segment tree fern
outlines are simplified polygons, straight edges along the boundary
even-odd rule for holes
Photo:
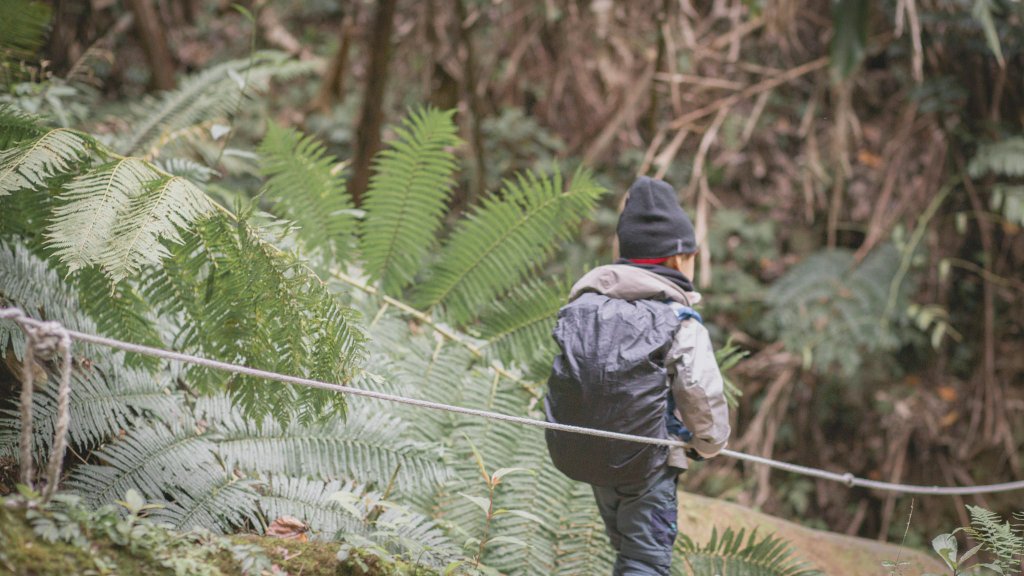
[[[376,156],[376,173],[373,177],[363,205],[367,213],[362,230],[362,250],[367,272],[373,278],[381,280],[385,292],[395,293],[410,283],[436,240],[436,235],[454,184],[455,158],[449,148],[459,143],[453,119],[454,111],[443,112],[431,109],[412,110],[400,127],[395,128],[398,138]]]
[[[232,111],[242,90],[251,91],[256,84],[265,82],[271,78],[288,78],[300,74],[309,73],[312,69],[309,63],[291,61],[285,53],[265,51],[253,54],[251,58],[230,61],[220,64],[184,80],[179,88],[155,98],[150,97],[134,108],[128,123],[135,128],[118,147],[125,155],[148,151],[175,132],[191,127],[209,119],[223,117]]]
[[[790,350],[802,354],[820,371],[837,365],[846,374],[853,374],[859,367],[864,353],[890,350],[900,341],[891,330],[883,330],[884,325],[894,324],[891,318],[883,318],[887,306],[888,288],[899,266],[900,254],[890,245],[883,245],[871,253],[859,266],[855,266],[852,254],[847,251],[836,250],[814,254],[788,272],[771,287],[766,298],[769,308],[762,325],[771,337],[780,339]],[[898,295],[902,300],[908,290],[905,282]]]
[[[995,557],[993,563],[1001,568],[1005,574],[1020,573],[1021,567],[1024,560],[1024,526],[1019,525],[1015,527],[1009,522],[1003,520],[998,514],[978,506],[967,505],[971,520],[971,526],[968,531],[983,547]],[[1024,515],[1017,515],[1016,520],[1024,522]]]
[[[771,535],[758,539],[756,529],[747,534],[745,528],[735,532],[730,528],[720,535],[714,528],[710,540],[705,546],[696,545],[688,536],[680,535],[675,546],[676,558],[673,563],[673,574],[681,576],[700,576],[706,574],[727,574],[741,576],[809,576],[823,574],[794,557],[792,549],[785,540]]]
[[[340,172],[335,171],[336,160],[327,154],[323,146],[315,138],[270,123],[260,148],[261,160],[261,173],[266,179],[264,194],[274,203],[276,213],[299,224],[298,236],[308,247],[332,247],[335,261],[341,262],[346,259],[356,221],[353,215],[353,207],[345,187],[345,181]]]
[[[91,138],[73,130],[58,128],[49,131],[38,137],[24,140],[14,147],[0,152],[0,197],[22,190],[40,189],[46,186],[49,180],[55,176],[67,173],[86,156],[92,142]]]
[[[527,172],[507,181],[500,196],[492,196],[457,226],[430,278],[418,288],[415,299],[420,306],[427,307],[442,305],[446,307],[453,322],[460,325],[474,318],[481,308],[512,287],[518,285],[529,272],[534,271],[551,256],[558,242],[570,238],[581,220],[589,213],[604,190],[596,184],[588,172],[578,171],[567,190],[559,173],[543,179]]]

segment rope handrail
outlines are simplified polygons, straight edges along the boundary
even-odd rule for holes
[[[57,328],[72,339],[143,355],[202,366],[209,368],[263,379],[333,391],[339,393],[425,408],[552,430],[652,445],[687,447],[685,443],[679,441],[639,436],[603,430],[556,423],[484,410],[457,406],[278,373],[210,359],[199,356],[137,344],[65,328],[54,322],[45,322],[28,317],[18,309],[4,308],[0,310],[0,318],[13,318],[23,327],[33,327],[43,332]],[[1024,490],[1024,480],[977,486],[950,487],[915,485],[877,481],[858,477],[849,472],[841,473],[791,463],[726,449],[720,455],[785,471],[844,484],[849,487],[859,487],[877,490],[922,495],[971,495]]]

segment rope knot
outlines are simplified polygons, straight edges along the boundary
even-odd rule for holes
[[[851,488],[855,486],[855,481],[856,477],[852,473],[848,472],[842,475],[843,481],[846,486]]]
[[[52,359],[66,344],[70,336],[60,323],[52,321],[33,323],[34,324],[20,323],[28,338],[29,345],[33,346],[33,352],[36,357],[46,360]]]

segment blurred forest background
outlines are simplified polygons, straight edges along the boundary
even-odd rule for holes
[[[589,266],[612,259],[615,222],[623,191],[638,173],[661,177],[675,185],[703,240],[697,279],[705,298],[704,316],[718,347],[731,342],[750,353],[728,375],[742,393],[730,448],[886,481],[965,486],[1024,478],[1024,82],[1024,5],[1018,0],[658,0],[639,2],[603,0],[259,0],[239,10],[226,0],[51,0],[46,34],[3,70],[10,88],[1,100],[98,135],[130,132],[128,111],[160,91],[180,89],[190,76],[266,48],[284,52],[308,68],[287,80],[273,80],[236,108],[234,92],[218,117],[146,147],[181,139],[193,160],[209,168],[207,190],[227,206],[238,200],[225,189],[259,190],[251,158],[238,151],[263,140],[269,121],[314,135],[344,166],[354,207],[360,207],[374,170],[370,161],[412,106],[454,109],[461,143],[455,150],[463,169],[445,208],[449,228],[517,171],[588,166],[607,193],[577,237],[563,239],[556,255],[536,276],[570,280]],[[903,533],[911,498],[845,487],[720,459],[685,476],[685,489],[734,500],[814,527],[897,542]],[[963,503],[1006,513],[1020,509],[1020,494],[966,498],[917,497],[908,542],[921,544],[940,531],[968,523]]]

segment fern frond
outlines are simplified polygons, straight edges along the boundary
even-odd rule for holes
[[[194,422],[187,417],[184,422],[167,425],[157,423],[132,429],[126,437],[102,448],[95,454],[104,465],[84,465],[74,468],[67,484],[95,505],[112,503],[129,489],[134,488],[148,500],[162,500],[169,486],[198,495],[204,492],[204,469],[222,469],[214,456],[215,445],[206,437],[196,433]]]
[[[615,559],[614,551],[609,544],[600,515],[594,503],[592,489],[587,485],[576,482],[569,482],[570,486],[564,488],[561,521],[558,527],[558,534],[554,535],[556,564],[554,575],[563,576],[571,576],[577,574],[601,574],[610,572]]]
[[[305,522],[314,535],[330,539],[340,532],[357,532],[361,530],[364,516],[366,511],[365,507],[357,506],[355,511],[360,512],[360,516],[356,516],[331,497],[341,492],[354,501],[360,501],[365,489],[355,481],[343,482],[336,480],[324,481],[285,475],[267,475],[260,483],[259,506],[268,524],[283,516],[292,516]]]
[[[156,161],[155,164],[161,170],[169,174],[176,176],[180,176],[194,182],[205,183],[209,181],[211,177],[219,175],[217,171],[205,165],[186,158],[175,157]]]
[[[984,549],[995,556],[994,563],[1003,569],[1004,573],[1019,573],[1024,555],[1024,530],[1016,529],[1009,522],[1005,521],[998,514],[978,506],[966,505],[971,518],[971,526],[968,531],[976,540],[982,544]]]
[[[50,244],[56,251],[57,256],[66,264],[71,272],[98,263],[113,240],[113,229],[124,216],[133,198],[140,194],[148,183],[161,178],[148,163],[136,158],[126,158],[98,166],[69,182],[58,198],[63,204],[54,209],[54,218],[49,227]]]
[[[351,245],[350,239],[355,229],[353,206],[346,190],[344,177],[335,171],[336,161],[315,138],[270,123],[260,147],[261,173],[266,179],[264,193],[274,203],[276,212],[299,225],[298,236],[308,247],[330,247],[337,260],[343,261]]]
[[[90,367],[77,367],[73,372],[70,405],[71,419],[68,440],[76,450],[87,452],[108,442],[122,431],[131,429],[145,420],[148,415],[170,418],[183,414],[181,397],[172,393],[171,383],[166,375],[153,376],[147,372],[123,367],[119,365],[124,360],[120,354],[90,358]],[[57,378],[51,375],[42,387],[33,397],[35,452],[42,455],[49,451],[53,436],[53,429],[57,414]],[[21,422],[17,411],[10,411],[2,418],[12,424]]]
[[[368,365],[373,367],[373,374],[363,373],[368,377],[364,387],[371,389],[454,404],[463,403],[465,388],[482,385],[477,377],[468,373],[467,368],[472,365],[474,357],[464,348],[435,338],[429,334],[411,334],[406,320],[385,313],[373,326],[369,343],[370,359]],[[414,407],[387,405],[387,410],[416,424],[418,433],[424,438],[448,438],[459,420],[444,412],[419,410]]]
[[[45,132],[38,118],[26,113],[13,105],[0,103],[0,150],[5,150],[28,138],[36,138]]]
[[[969,174],[975,178],[991,175],[1006,177],[1024,177],[1024,136],[1016,136],[1001,141],[981,145],[975,155],[970,161],[968,167]]]
[[[900,255],[892,245],[878,246],[859,266],[855,265],[852,254],[843,250],[833,250],[812,255],[789,271],[769,288],[766,299],[769,309],[761,324],[769,335],[782,341],[790,351],[803,354],[819,370],[827,370],[837,365],[846,374],[854,374],[859,367],[865,352],[890,350],[900,342],[893,330],[884,330],[882,326],[899,324],[891,318],[884,318],[889,296],[887,290],[899,268]],[[905,299],[910,287],[905,281],[900,287],[898,298]],[[895,306],[896,311],[906,306]]]
[[[10,58],[18,59],[31,57],[35,51],[41,46],[46,36],[46,30],[50,20],[51,10],[49,6],[41,2],[30,0],[5,0],[0,6],[0,63],[4,63]]]
[[[39,137],[24,141],[12,148],[0,152],[0,197],[22,190],[43,188],[52,177],[67,173],[87,155],[92,139],[74,130],[59,128],[48,131]]]
[[[515,289],[506,297],[494,303],[480,318],[480,335],[497,353],[502,362],[509,364],[516,363],[527,366],[536,358],[543,357],[547,362],[552,358],[555,344],[551,336],[558,310],[565,304],[570,286],[564,281],[553,283],[540,279],[534,279]]]
[[[192,470],[188,488],[172,485],[168,486],[163,506],[153,511],[151,518],[155,521],[166,522],[180,530],[203,528],[216,533],[226,533],[247,524],[259,525],[257,502],[258,496],[253,489],[253,481],[234,477],[231,473],[216,467],[205,467]]]
[[[99,268],[91,267],[80,271],[68,279],[77,293],[81,309],[95,324],[101,334],[109,335],[135,343],[157,347],[165,347],[165,343],[157,327],[158,319],[153,312],[150,303],[145,300],[132,283],[124,281],[112,285]],[[161,363],[160,359],[128,353],[125,357],[130,366],[144,366],[155,370]]]
[[[181,324],[175,339],[181,349],[200,351],[214,358],[287,374],[335,382],[347,380],[362,357],[364,336],[358,327],[354,312],[327,291],[320,279],[292,254],[282,252],[259,238],[257,231],[247,225],[229,221],[225,216],[207,219],[186,237],[186,243],[172,248],[171,256],[145,279],[143,293],[160,314],[181,315]],[[189,372],[193,385],[207,393],[229,387],[233,397],[256,421],[273,414],[284,420],[297,415],[306,423],[329,411],[344,412],[344,396],[310,388],[298,388],[253,378],[231,376],[195,367]]]
[[[677,558],[673,563],[674,573],[682,575],[723,574],[743,574],[747,576],[816,576],[822,573],[795,558],[792,548],[786,541],[771,534],[758,540],[756,528],[748,534],[743,527],[738,532],[729,527],[720,537],[717,529],[713,529],[710,541],[704,546],[697,545],[683,534],[676,541],[675,554],[686,558]]]
[[[431,519],[416,511],[390,502],[383,502],[378,493],[366,491],[365,487],[355,482],[323,481],[276,475],[263,481],[260,500],[260,506],[268,523],[282,516],[291,516],[303,520],[317,536],[327,539],[356,535],[371,539],[395,553],[404,554],[410,559],[437,567],[442,567],[459,555],[459,550]],[[370,518],[377,513],[376,519]]]
[[[32,318],[58,321],[68,328],[89,332],[96,332],[96,326],[91,320],[80,312],[77,294],[68,287],[45,261],[38,257],[23,243],[16,239],[10,243],[0,240],[0,305],[19,307]],[[10,341],[17,359],[22,359],[25,345],[23,333],[11,322],[0,322],[0,357],[5,356]]]
[[[506,182],[501,195],[489,198],[466,219],[460,222],[429,279],[420,286],[415,299],[421,307],[446,306],[454,324],[463,324],[476,316],[482,307],[522,281],[523,277],[540,266],[553,254],[558,242],[573,236],[579,223],[589,214],[604,191],[586,171],[578,171],[567,190],[559,173],[543,179],[528,172]]]
[[[538,437],[510,423],[498,421],[462,418],[452,418],[444,435],[450,444],[446,448],[446,459],[453,472],[452,479],[437,492],[434,506],[442,517],[466,536],[479,536],[482,532],[484,519],[480,509],[460,494],[482,495],[487,493],[475,459],[473,448],[482,456],[486,466],[492,469],[500,467],[520,467],[518,456],[524,442],[536,448]],[[495,379],[480,371],[472,370],[473,381],[457,391],[458,397],[453,403],[460,405],[510,414],[525,414],[530,395],[518,384]],[[510,508],[518,508],[513,501],[502,500],[500,506]]]
[[[136,275],[142,266],[157,264],[170,253],[162,242],[182,243],[181,231],[188,228],[196,221],[213,210],[213,206],[205,194],[189,181],[180,177],[170,177],[155,181],[145,186],[143,192],[131,199],[121,219],[113,226],[111,242],[99,260],[99,265],[114,282]]]
[[[359,407],[351,411],[344,422],[336,418],[317,424],[306,425],[294,424],[285,429],[272,420],[267,420],[260,426],[241,418],[225,421],[219,426],[216,441],[219,454],[230,468],[293,475],[314,475],[327,479],[358,479],[364,482],[371,482],[383,489],[397,471],[394,489],[401,493],[415,493],[430,489],[447,478],[447,472],[434,449],[427,444],[409,440],[407,429],[403,422],[385,413],[371,411]]]
[[[394,294],[410,283],[421,267],[423,259],[435,244],[437,232],[454,184],[453,176],[456,166],[454,155],[447,149],[459,143],[453,117],[454,111],[440,111],[429,109],[412,110],[400,126],[395,128],[398,138],[376,156],[376,173],[373,177],[363,205],[366,215],[362,230],[362,250],[367,272],[372,278],[380,280],[386,292]]]
[[[160,144],[165,135],[189,127],[206,120],[225,116],[232,111],[242,90],[248,95],[257,85],[271,78],[286,78],[312,71],[310,63],[290,61],[288,55],[279,52],[263,51],[254,53],[250,58],[222,63],[184,80],[178,89],[163,94],[157,98],[147,98],[142,105],[136,108],[128,123],[136,128],[120,148],[126,154],[134,154]],[[242,84],[247,77],[249,84]]]

